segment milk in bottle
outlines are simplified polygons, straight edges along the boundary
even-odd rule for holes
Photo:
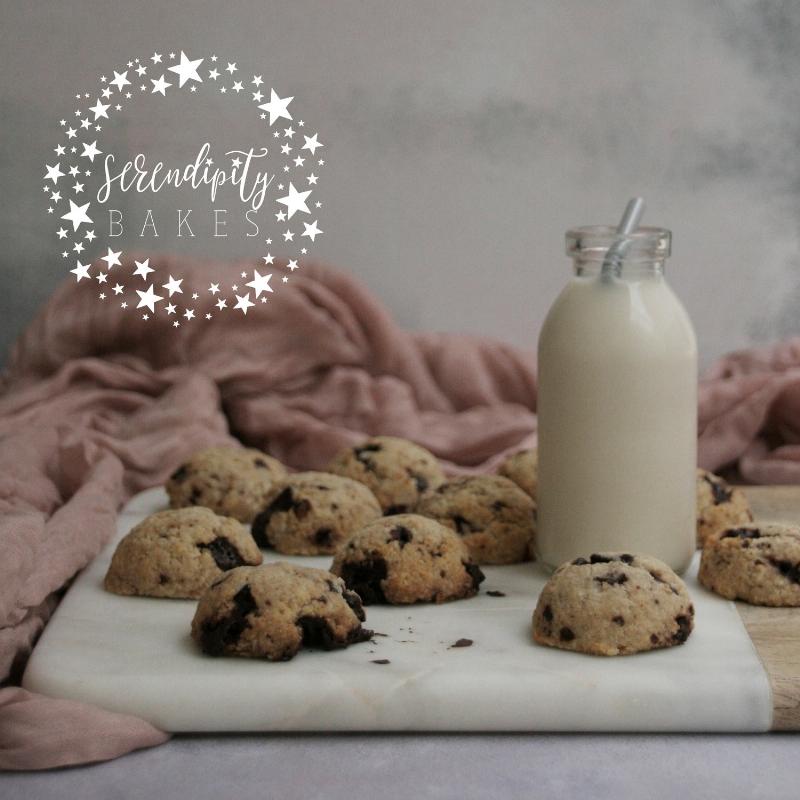
[[[549,570],[572,558],[604,550],[639,552],[656,556],[680,572],[687,568],[695,548],[695,483],[697,416],[697,346],[688,314],[665,280],[664,263],[670,252],[671,232],[657,228],[639,228],[629,236],[624,256],[611,271],[600,269],[619,233],[612,227],[596,226],[567,232],[567,252],[574,258],[574,274],[550,310],[540,334],[538,350],[538,437],[539,459],[537,556]]]

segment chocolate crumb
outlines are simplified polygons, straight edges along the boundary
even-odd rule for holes
[[[506,595],[505,593],[499,590],[489,590],[485,593],[489,596],[494,597],[505,597]]]
[[[575,634],[570,628],[566,627],[562,627],[559,632],[559,637],[562,642],[567,642],[571,641],[575,639]]]
[[[454,643],[449,647],[454,648],[462,648],[472,646],[473,640],[466,638],[460,638]]]
[[[382,665],[390,664],[391,663],[389,659],[373,659],[375,660],[371,660],[371,663]]]
[[[615,615],[617,616],[612,617],[612,622],[620,626],[624,626],[625,622],[624,617],[620,615]]]

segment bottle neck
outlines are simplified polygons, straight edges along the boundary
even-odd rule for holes
[[[663,278],[665,269],[665,259],[626,261],[614,266],[609,274],[621,279],[638,280],[652,278]],[[603,270],[603,260],[595,258],[582,258],[578,256],[573,258],[573,273],[579,277],[592,277],[599,276]]]

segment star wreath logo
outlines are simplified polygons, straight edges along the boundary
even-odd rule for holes
[[[95,90],[76,93],[74,119],[62,118],[53,163],[45,163],[43,179],[47,218],[57,220],[55,233],[60,252],[76,282],[93,287],[99,302],[114,303],[121,313],[136,313],[144,323],[160,316],[171,318],[172,327],[209,321],[224,313],[248,314],[249,310],[266,303],[279,284],[287,283],[324,232],[320,224],[324,206],[318,183],[325,170],[325,145],[296,110],[295,97],[278,91],[264,80],[263,74],[244,73],[236,62],[220,59],[216,54],[190,55],[182,50],[136,58],[100,77]],[[181,187],[208,193],[213,200],[222,185],[235,192],[247,209],[247,221],[261,231],[254,215],[264,210],[273,222],[261,242],[263,267],[240,273],[232,283],[221,278],[207,287],[184,288],[185,277],[164,273],[155,258],[135,262],[133,271],[125,266],[123,248],[115,249],[113,240],[122,233],[122,212],[110,206],[114,192],[152,192]],[[218,94],[252,110],[260,141],[255,146],[216,153],[209,141],[201,144],[193,161],[167,169],[161,162],[152,165],[144,152],[122,163],[103,143],[103,129],[145,96],[165,103],[179,91],[201,100],[203,95]],[[286,266],[275,264],[272,236],[276,236],[288,259]],[[191,228],[191,219],[178,210],[178,235]],[[156,222],[147,214],[143,230]],[[107,221],[107,237],[97,230]]]

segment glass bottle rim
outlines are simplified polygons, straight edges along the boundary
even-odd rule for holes
[[[619,239],[615,226],[605,225],[573,227],[566,232],[566,253],[573,258],[584,260],[603,260],[611,246]],[[668,229],[651,226],[642,226],[625,237],[629,242],[625,251],[625,261],[660,261],[671,255],[671,233]]]

